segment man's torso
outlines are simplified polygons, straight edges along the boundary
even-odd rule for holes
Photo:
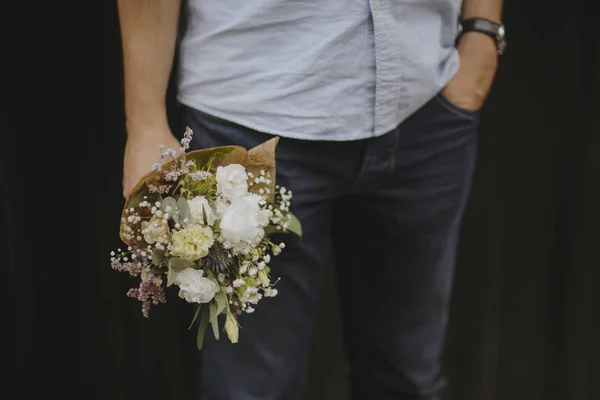
[[[452,77],[458,68],[458,55],[454,46],[461,0],[188,0],[187,29],[181,45],[178,97],[181,103],[212,115],[267,133],[293,138],[315,140],[353,140],[379,136],[390,131],[435,95]]]

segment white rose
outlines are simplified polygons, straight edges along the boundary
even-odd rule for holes
[[[248,193],[248,183],[247,181],[248,177],[244,166],[237,164],[232,164],[225,166],[219,166],[216,173],[217,191],[227,198],[233,200],[234,198],[242,196]]]
[[[190,210],[192,221],[197,223],[204,224],[213,225],[215,220],[215,216],[213,210],[209,204],[207,199],[203,196],[197,196],[191,200],[188,200],[188,205]]]
[[[183,229],[173,232],[171,240],[171,254],[174,256],[193,261],[201,258],[207,255],[209,249],[214,243],[213,231],[209,226],[201,225],[195,224],[197,225],[190,225]]]
[[[179,297],[191,303],[207,303],[213,299],[215,295],[220,289],[219,285],[212,280],[203,276],[203,271],[191,268],[187,268],[180,272],[179,272],[175,278],[175,284],[179,286]]]
[[[247,194],[247,195],[234,199],[230,205],[223,212],[220,223],[221,233],[222,238],[236,247],[240,249],[244,247],[248,244],[252,245],[260,242],[264,235],[264,228],[269,222],[269,210],[261,210],[259,202],[263,200],[261,196],[254,194]],[[239,244],[243,246],[235,246]]]
[[[154,216],[148,221],[144,221],[140,224],[142,229],[141,231],[143,236],[146,243],[151,244],[156,243],[154,242],[162,243],[166,242],[168,237],[169,232],[169,228],[167,220],[156,216]]]

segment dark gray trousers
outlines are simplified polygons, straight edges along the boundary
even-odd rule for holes
[[[292,209],[304,225],[304,239],[298,242],[293,235],[280,237],[287,245],[283,253],[272,261],[273,279],[280,277],[278,297],[261,300],[253,314],[240,316],[240,343],[233,345],[225,337],[216,342],[209,331],[201,356],[201,400],[302,400],[308,349],[326,258],[332,245],[338,274],[346,345],[352,369],[351,381],[353,397],[358,400],[436,400],[443,383],[440,371],[440,358],[445,336],[460,223],[471,183],[476,154],[477,114],[460,110],[438,95],[393,131],[381,137],[349,142],[307,141],[281,138],[276,151],[277,183],[293,191]],[[268,135],[182,106],[182,123],[194,130],[193,149],[233,144],[251,148],[268,139]]]

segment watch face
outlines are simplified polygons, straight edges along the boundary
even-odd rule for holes
[[[504,26],[500,25],[498,28],[497,37],[497,41],[496,39],[497,45],[497,50],[499,55],[501,55],[505,52],[506,46],[506,37],[505,39],[506,34]]]
[[[498,37],[504,39],[505,35],[505,30],[504,25],[503,27],[502,25],[498,27]]]

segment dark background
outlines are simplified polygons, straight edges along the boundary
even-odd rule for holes
[[[70,30],[55,22],[51,24],[62,40],[44,42],[38,36],[38,57],[31,57],[31,46],[9,35],[3,65],[9,67],[0,87],[1,174],[3,187],[0,211],[0,250],[3,274],[0,278],[1,313],[0,394],[1,400],[60,399],[193,400],[195,365],[194,331],[187,331],[189,313],[175,302],[155,308],[150,320],[142,319],[138,302],[124,297],[129,284],[127,277],[109,269],[109,251],[118,246],[118,220],[122,203],[120,179],[124,141],[120,40],[115,2],[92,2]],[[589,0],[559,2],[506,0],[504,19],[509,35],[507,53],[501,58],[497,79],[482,114],[478,168],[464,223],[444,366],[450,379],[446,400],[591,400],[600,398],[600,310],[600,150],[600,32],[594,25],[600,18],[600,2]],[[333,281],[333,268],[327,270],[329,280],[314,341],[307,400],[348,400],[343,379],[347,369],[339,344]],[[53,90],[24,90],[25,83],[38,74]],[[43,154],[30,163],[16,161],[26,151]],[[67,144],[54,151],[58,142]]]

